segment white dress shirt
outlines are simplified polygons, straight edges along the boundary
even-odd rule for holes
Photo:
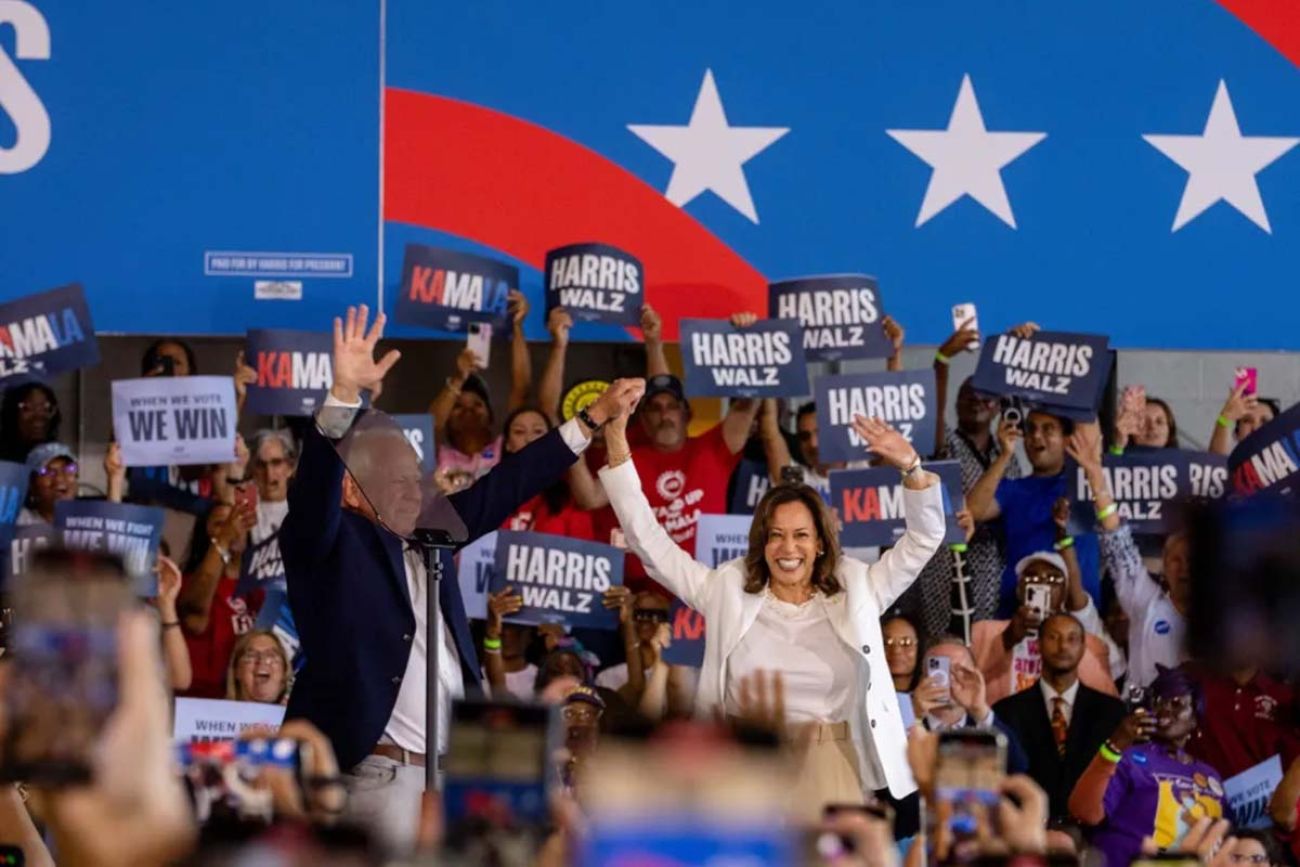
[[[411,650],[393,711],[385,730],[383,740],[415,753],[426,753],[426,733],[425,716],[427,664],[427,594],[428,580],[421,553],[417,548],[404,548],[405,575],[416,625]],[[459,657],[450,630],[446,628],[445,612],[437,625],[437,638],[443,649],[439,659],[438,753],[446,752],[452,700],[464,697],[464,680]],[[591,442],[575,417],[559,427],[561,438],[576,455],[580,455]],[[330,426],[321,425],[319,414],[316,421],[326,436],[337,439],[344,435],[351,422],[351,416],[340,415],[330,419]],[[352,404],[340,402],[331,393],[327,396],[322,407],[360,409],[360,400]],[[458,580],[452,575],[441,580]]]
[[[983,719],[972,722],[969,713],[963,713],[961,717],[950,723],[945,723],[937,717],[930,713],[926,713],[923,718],[924,727],[929,731],[934,732],[953,730],[974,726],[981,728],[992,728],[994,721],[995,715],[991,707],[987,714]]]
[[[1056,704],[1054,699],[1059,697],[1064,700],[1061,706],[1061,710],[1068,726],[1072,720],[1073,707],[1080,687],[1080,682],[1077,678],[1072,685],[1063,692],[1059,693],[1041,677],[1039,682],[1045,703],[1049,722],[1052,718]]]
[[[779,671],[783,678],[786,721],[791,723],[822,722],[834,723],[849,720],[861,698],[858,683],[865,678],[858,655],[836,633],[830,622],[824,596],[819,592],[803,605],[784,602],[765,589],[763,603],[752,626],[744,635],[728,659],[724,707],[730,715],[741,711],[740,686],[742,680],[760,670]]]

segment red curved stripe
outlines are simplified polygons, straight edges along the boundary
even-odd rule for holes
[[[1294,64],[1300,67],[1300,12],[1294,0],[1219,0],[1220,4],[1254,30]]]
[[[677,322],[681,317],[723,318],[739,310],[766,311],[766,278],[692,217],[634,175],[590,149],[542,127],[490,109],[443,97],[391,88],[386,91],[384,218],[445,231],[486,245],[541,269],[547,250],[573,242],[596,241],[612,244],[640,258],[645,268],[647,298],[663,316],[665,339],[677,340]]]

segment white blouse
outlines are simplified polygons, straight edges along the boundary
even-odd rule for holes
[[[740,711],[740,682],[758,670],[779,671],[783,678],[786,721],[790,723],[819,722],[834,723],[849,720],[861,700],[860,687],[866,684],[859,657],[836,633],[829,620],[825,597],[819,592],[802,605],[780,601],[765,588],[763,603],[755,621],[726,660],[725,707],[729,715]]]

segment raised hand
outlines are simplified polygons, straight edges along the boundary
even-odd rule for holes
[[[246,398],[248,386],[257,382],[258,378],[257,370],[246,363],[244,353],[241,349],[237,355],[233,377],[236,396],[240,406]]]
[[[1231,391],[1219,414],[1229,421],[1235,422],[1254,409],[1259,402],[1255,395],[1244,395],[1247,385],[1244,383]]]
[[[525,319],[530,308],[527,298],[519,289],[511,289],[508,293],[507,309],[511,319],[512,325],[515,329],[522,329]]]
[[[506,586],[496,594],[488,593],[488,617],[485,630],[486,638],[499,639],[502,633],[504,617],[518,612],[523,606],[523,598],[512,586]]]
[[[177,619],[176,612],[176,604],[182,584],[181,570],[177,564],[169,558],[159,555],[155,569],[158,577],[158,593],[155,603],[165,622],[173,622]]]
[[[1053,503],[1052,510],[1052,519],[1059,532],[1064,533],[1067,529],[1069,521],[1071,509],[1069,499],[1065,497],[1060,497]]]
[[[556,345],[566,346],[569,341],[569,333],[573,323],[572,316],[562,307],[555,307],[549,313],[547,319],[547,329]]]
[[[964,508],[956,512],[955,517],[956,522],[963,531],[965,535],[965,540],[968,544],[976,532],[976,523],[972,513],[967,509]]]
[[[899,353],[902,349],[905,337],[905,331],[901,324],[891,316],[887,315],[882,319],[882,325],[885,336],[890,340],[894,353]]]
[[[456,360],[456,371],[455,380],[460,383],[464,383],[475,371],[483,369],[481,361],[476,353],[471,349],[467,347],[460,351]]]
[[[1144,708],[1139,708],[1122,720],[1109,739],[1110,744],[1120,751],[1127,749],[1135,744],[1148,742],[1156,730],[1157,724],[1155,716]]]
[[[356,403],[360,398],[360,389],[374,388],[384,377],[400,358],[400,351],[391,350],[377,363],[374,358],[375,348],[382,335],[386,317],[382,312],[376,317],[372,326],[367,331],[368,306],[363,304],[358,307],[348,307],[345,320],[335,317],[334,323],[333,358],[334,377],[331,391],[335,398],[345,403]]]
[[[1102,465],[1101,436],[1099,424],[1095,422],[1078,423],[1065,446],[1067,454],[1077,463],[1086,470],[1100,470]]]
[[[746,328],[755,324],[759,318],[756,313],[745,311],[741,312],[733,313],[730,318],[730,322],[734,328]]]
[[[997,438],[1000,449],[1005,455],[1014,451],[1016,442],[1020,440],[1023,435],[1017,422],[1005,419],[1000,419],[997,431]]]
[[[972,327],[975,319],[970,318],[960,323],[956,331],[951,334],[939,348],[938,352],[947,358],[953,358],[956,354],[968,349],[979,340],[979,331]]]
[[[910,442],[890,425],[879,418],[868,418],[856,414],[852,422],[853,430],[868,443],[867,448],[891,465],[901,470],[908,469],[920,458]]]
[[[617,425],[620,430],[626,427],[627,421],[645,392],[646,384],[643,378],[624,378],[615,380],[588,408],[588,413],[597,424],[608,422],[612,426]]]
[[[1008,333],[1022,339],[1029,339],[1042,328],[1036,323],[1030,321],[1012,327]]]
[[[618,611],[620,625],[625,625],[631,620],[634,604],[634,598],[629,588],[624,585],[613,585],[603,594],[602,601],[603,607]]]
[[[662,339],[662,322],[659,315],[652,306],[646,304],[642,306],[641,319],[641,326],[644,338],[648,342],[656,342]]]

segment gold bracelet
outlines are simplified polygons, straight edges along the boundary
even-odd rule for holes
[[[626,452],[607,452],[607,463],[610,468],[616,467],[631,460],[630,450]]]

